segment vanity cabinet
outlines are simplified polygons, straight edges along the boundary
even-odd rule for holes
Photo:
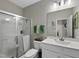
[[[61,56],[59,54],[46,49],[42,49],[42,57],[45,58],[53,58],[51,57],[55,58],[59,58]]]
[[[79,51],[74,49],[64,47],[60,46],[58,46],[50,44],[43,43],[42,45],[41,43],[42,53],[42,57],[45,58],[79,58]]]
[[[48,49],[43,49],[42,52],[42,57],[45,58],[72,58],[72,57],[65,55],[62,54],[54,51],[46,50]]]

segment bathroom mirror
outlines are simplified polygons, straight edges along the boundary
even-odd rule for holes
[[[61,37],[74,38],[79,39],[79,7],[76,5],[72,7],[68,6],[64,5],[66,6],[60,6],[57,8],[54,9],[56,10],[52,10],[52,11],[47,13],[47,19],[46,23],[47,27],[47,35],[50,36]],[[66,8],[65,9],[65,7],[66,7]],[[58,8],[59,8],[59,9],[58,10]]]
[[[73,36],[72,31],[72,21],[71,20],[73,19],[61,19],[63,20],[59,20],[55,21],[57,22],[56,30],[56,34],[57,32],[56,36],[61,37],[68,37],[72,38],[72,34]],[[70,21],[69,22],[69,20],[70,20]]]

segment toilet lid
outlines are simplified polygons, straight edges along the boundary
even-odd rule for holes
[[[26,59],[27,58],[31,57],[29,58],[34,57],[37,55],[38,51],[39,50],[33,49],[29,50],[25,55]]]

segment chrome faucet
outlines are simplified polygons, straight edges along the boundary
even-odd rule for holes
[[[63,37],[62,37],[58,40],[63,41],[64,41]]]

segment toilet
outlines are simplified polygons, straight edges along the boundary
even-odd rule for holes
[[[38,56],[38,50],[33,48],[31,50],[30,47],[30,36],[23,36],[24,49],[24,51],[28,50],[24,55],[19,58],[37,58]]]
[[[34,49],[30,49],[29,51],[24,54],[21,58],[37,58],[38,56],[38,50]]]

